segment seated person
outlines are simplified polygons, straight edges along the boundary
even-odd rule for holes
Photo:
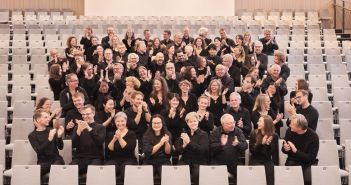
[[[79,92],[75,94],[74,94],[72,98],[73,99],[74,109],[69,110],[65,118],[65,125],[66,135],[70,137],[74,128],[77,124],[77,120],[82,120],[82,117],[81,112],[85,102],[84,96],[85,95]]]
[[[37,163],[41,168],[41,175],[44,175],[50,171],[51,165],[64,165],[64,160],[59,154],[58,149],[62,150],[64,145],[62,139],[64,133],[64,129],[59,123],[55,123],[54,128],[50,129],[46,127],[49,125],[50,117],[50,113],[43,109],[39,109],[34,112],[33,118],[36,129],[31,132],[28,136],[29,141],[34,150],[37,154]]]
[[[287,159],[285,165],[288,166],[302,166],[304,181],[305,185],[311,185],[311,165],[317,165],[318,161],[317,156],[319,148],[319,137],[312,129],[308,128],[308,124],[306,118],[301,114],[297,114],[288,119],[291,119],[290,127],[287,131],[283,143],[282,152],[287,154]]]
[[[162,165],[171,165],[170,159],[171,155],[172,146],[171,141],[171,136],[170,132],[166,128],[164,120],[162,116],[156,113],[151,119],[151,125],[148,129],[144,135],[143,142],[143,150],[145,154],[145,158],[144,163],[146,165],[152,165],[154,169],[154,175],[158,175],[161,176],[161,169]]]
[[[251,132],[249,144],[249,148],[251,155],[250,161],[250,165],[264,165],[266,173],[266,179],[267,185],[274,185],[274,165],[278,165],[278,142],[279,136],[275,132],[275,128],[273,123],[273,119],[268,115],[264,115],[259,118],[258,124],[258,128]]]
[[[192,176],[193,182],[198,185],[199,173],[199,165],[206,165],[208,161],[208,154],[209,150],[208,143],[209,143],[208,134],[200,129],[199,128],[199,115],[195,112],[191,112],[186,115],[185,120],[189,128],[189,130],[181,134],[180,138],[178,138],[174,145],[176,152],[182,155],[178,165],[189,165]]]
[[[123,112],[119,112],[114,116],[115,124],[117,128],[114,135],[108,144],[108,148],[110,159],[110,160],[106,162],[106,165],[115,165],[116,170],[116,174],[120,174],[123,178],[124,176],[125,165],[137,165],[137,161],[134,155],[134,153],[136,145],[136,137],[135,133],[127,128],[127,115]]]
[[[95,122],[94,118],[95,114],[95,108],[91,105],[86,105],[82,108],[81,113],[84,120],[77,120],[77,125],[74,129],[72,135],[72,144],[75,149],[76,147],[76,153],[70,165],[78,165],[79,171],[79,175],[87,172],[88,165],[102,165],[104,157],[103,154],[103,146],[105,139],[105,134],[106,132],[104,127],[100,124]]]
[[[217,127],[212,133],[210,137],[210,150],[212,153],[212,159],[211,163],[214,165],[226,165],[229,173],[233,175],[234,179],[236,179],[236,171],[238,160],[240,156],[248,147],[245,137],[241,129],[236,128],[236,123],[232,115],[226,113],[222,116],[220,120],[221,122],[221,126]]]

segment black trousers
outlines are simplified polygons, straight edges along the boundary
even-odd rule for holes
[[[302,168],[304,181],[304,185],[311,185],[311,168],[310,164],[309,166],[302,166],[294,161],[286,161],[286,164],[284,165],[289,166],[301,166]]]
[[[123,180],[124,178],[125,170],[125,166],[128,165],[137,165],[137,161],[135,160],[126,160],[122,161],[112,160],[112,159],[108,161],[104,164],[107,165],[113,165],[115,166],[116,176],[120,175],[122,178]]]
[[[199,168],[200,164],[197,164],[185,162],[181,160],[180,160],[178,164],[179,165],[189,165],[191,176],[191,181],[194,183],[192,184],[198,185],[199,183]]]
[[[266,174],[266,179],[267,185],[274,185],[274,165],[273,161],[253,160],[255,159],[251,160],[250,161],[250,165],[264,165]]]
[[[44,162],[40,161],[40,163],[38,160],[38,165],[40,165],[41,171],[41,176],[42,176],[50,172],[51,165],[64,165],[65,163],[63,159],[62,158],[58,158],[51,161],[48,161]]]
[[[75,160],[74,158],[70,164],[71,165],[78,165],[79,173],[79,174],[83,174],[87,172],[88,165],[103,165],[103,161],[102,159],[86,158],[75,158]]]
[[[154,176],[155,176],[159,175],[157,176],[161,177],[162,169],[162,165],[171,165],[171,164],[170,160],[164,161],[160,162],[162,161],[158,161],[146,160],[148,161],[144,161],[144,165],[152,165],[153,167]]]

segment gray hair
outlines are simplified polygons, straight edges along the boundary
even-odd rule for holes
[[[232,92],[230,95],[230,99],[231,97],[235,97],[241,101],[241,95],[240,94],[236,92]]]
[[[135,56],[137,61],[139,61],[139,56],[135,53],[130,53],[128,56],[128,63],[130,59],[132,56]]]
[[[222,60],[226,58],[227,59],[231,62],[229,63],[233,63],[233,56],[230,54],[226,54],[222,56]]]
[[[185,118],[186,123],[187,122],[192,118],[194,118],[198,121],[199,121],[199,117],[197,113],[195,112],[191,112],[187,114]]]
[[[300,114],[296,114],[293,119],[295,119],[297,123],[297,126],[302,129],[305,130],[308,128],[308,123],[304,115]]]
[[[256,46],[261,45],[259,46],[263,47],[263,45],[261,41],[257,40],[254,42],[254,46]]]
[[[206,33],[208,33],[208,28],[202,27],[198,30],[198,35],[201,36],[202,36]]]
[[[114,117],[115,120],[120,117],[123,118],[127,123],[127,117],[126,113],[125,113],[122,111],[121,111],[117,113]]]
[[[233,116],[231,114],[227,113],[226,113],[222,115],[220,119],[221,124],[224,124],[224,120],[230,118],[228,119],[233,119],[234,120]]]

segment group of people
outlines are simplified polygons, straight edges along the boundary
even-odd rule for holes
[[[285,165],[301,165],[304,172],[305,183],[310,185],[310,166],[317,164],[318,138],[316,131],[318,120],[318,111],[311,105],[312,95],[304,78],[297,80],[295,90],[290,93],[290,104],[284,104],[284,97],[288,92],[286,81],[290,74],[290,69],[285,63],[285,54],[279,51],[271,30],[264,30],[264,38],[257,41],[252,41],[249,33],[236,35],[234,40],[228,37],[224,29],[219,30],[220,37],[212,39],[208,38],[208,28],[200,28],[197,38],[191,38],[188,28],[184,28],[183,33],[176,33],[171,40],[171,30],[163,31],[163,39],[151,38],[150,30],[143,30],[144,38],[135,38],[133,30],[128,29],[122,41],[115,33],[113,27],[107,28],[107,36],[100,41],[94,36],[91,28],[87,27],[79,45],[75,36],[67,39],[66,57],[61,57],[56,50],[49,51],[52,59],[48,64],[50,77],[49,82],[54,94],[54,100],[59,100],[61,106],[58,110],[50,111],[52,100],[45,98],[39,100],[34,115],[35,130],[28,136],[31,144],[38,155],[38,162],[42,167],[42,174],[48,173],[51,164],[64,164],[57,150],[63,148],[63,138],[72,140],[74,151],[72,163],[78,165],[80,173],[85,173],[88,165],[115,165],[117,174],[123,177],[125,165],[133,165],[140,164],[153,165],[155,174],[161,175],[161,165],[170,165],[185,164],[190,166],[193,182],[198,184],[199,165],[213,164],[226,165],[229,173],[236,177],[236,166],[240,163],[246,149],[250,151],[250,165],[265,165],[268,185],[274,184],[274,165],[278,164],[278,145],[284,110],[289,113],[289,128],[285,135],[282,151],[289,156]],[[268,55],[274,55],[274,64],[268,67]],[[58,120],[65,117],[65,125],[60,125]]]

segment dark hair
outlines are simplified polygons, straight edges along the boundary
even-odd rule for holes
[[[191,69],[195,69],[194,66],[186,66],[184,72],[182,73],[183,77],[183,79],[185,79],[190,81],[194,80],[192,78]]]
[[[108,95],[104,97],[103,101],[103,105],[107,105],[105,104],[110,100],[114,101],[114,98],[112,96]]]
[[[275,133],[275,128],[272,117],[268,115],[263,115],[261,116],[264,120],[264,126],[262,130],[258,129],[254,132],[256,132],[256,144],[258,144],[262,143],[262,140],[264,136],[265,135],[274,137],[273,136]],[[262,134],[264,133],[264,135]]]
[[[163,77],[157,77],[159,78],[154,78],[152,85],[152,87],[155,82],[155,80],[157,80],[161,82],[162,88],[161,87],[162,95],[162,102],[163,100],[162,104],[166,104],[165,103],[168,98],[168,91],[169,93],[167,82]],[[153,99],[158,100],[157,93],[153,86],[152,89],[152,91],[150,95],[150,97],[155,98]]]
[[[298,89],[296,90],[304,90],[309,91],[309,85],[305,79],[297,79],[297,87]]]
[[[168,102],[167,109],[169,111],[171,106],[170,103],[170,101],[174,98],[176,98],[179,102],[179,104],[176,110],[179,114],[183,108],[181,101],[181,100],[180,96],[176,93],[171,93],[168,98]]]
[[[44,98],[39,99],[38,103],[35,109],[38,110],[38,109],[42,109],[44,107],[42,107],[48,99],[49,100],[51,99],[47,97],[42,97]]]
[[[206,49],[208,51],[212,49],[213,50],[217,50],[217,48],[215,44],[212,43],[208,45]]]
[[[154,143],[160,142],[159,141],[158,137],[157,139],[155,133],[152,128],[152,120],[156,118],[160,118],[160,119],[162,123],[162,127],[160,132],[160,136],[164,136],[166,133],[169,137],[170,135],[170,139],[171,139],[171,135],[166,126],[163,116],[159,114],[156,114],[152,116],[150,120],[150,125],[147,129],[144,135],[144,137],[147,137],[152,138],[151,142]]]
[[[169,30],[164,30],[164,32],[168,34],[170,37],[171,35],[171,31]]]
[[[62,75],[62,73],[60,76],[60,70],[61,66],[58,64],[55,64],[51,65],[49,72],[49,78],[56,80],[60,80]]]

